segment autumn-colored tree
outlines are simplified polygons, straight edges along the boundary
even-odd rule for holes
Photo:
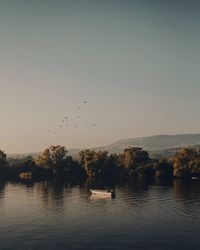
[[[132,169],[136,168],[140,165],[146,163],[150,160],[149,157],[148,153],[141,148],[137,147],[127,147],[129,148],[125,148],[123,153],[122,156],[123,166],[128,169]]]
[[[106,151],[97,151],[97,152],[93,150],[84,150],[79,152],[79,161],[82,166],[86,169],[88,175],[95,176],[106,175],[108,171],[108,152]]]
[[[175,177],[185,178],[190,176],[191,175],[200,175],[200,155],[199,151],[193,148],[185,148],[187,149],[183,149],[179,152],[173,157],[174,171],[173,173]]]
[[[97,152],[90,150],[83,150],[79,152],[79,154],[78,159],[80,163],[86,170],[88,175],[91,175],[92,173],[92,171],[94,163],[95,153]]]
[[[49,148],[48,148],[44,150],[43,153],[42,152],[36,160],[36,163],[37,165],[45,168],[48,169],[52,168],[52,162],[50,154],[50,152]]]
[[[50,146],[49,148],[45,149],[43,153],[40,155],[36,161],[36,164],[39,166],[44,167],[44,168],[53,170],[54,173],[58,172],[63,170],[64,164],[64,160],[66,160],[67,155],[67,151],[65,147],[58,145],[56,146]]]

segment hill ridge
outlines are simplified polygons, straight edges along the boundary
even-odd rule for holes
[[[89,149],[96,150],[105,150],[109,152],[110,153],[118,153],[122,152],[124,148],[129,146],[136,147],[141,147],[145,150],[152,152],[158,151],[161,152],[165,150],[176,148],[180,148],[198,145],[200,145],[200,134],[196,133],[191,133],[187,134],[176,134],[172,135],[168,134],[161,134],[141,137],[133,138],[121,139],[114,142],[108,145],[107,145],[100,147],[94,147]],[[28,155],[32,155],[35,159],[39,154],[39,152],[35,153],[37,152],[32,153],[28,152],[30,153],[18,154],[8,154],[8,157],[13,158],[17,158],[24,157]],[[68,154],[73,156],[77,154],[80,150],[83,150],[87,148],[81,148],[79,149],[68,149]]]

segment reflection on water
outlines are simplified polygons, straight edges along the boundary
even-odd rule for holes
[[[120,182],[116,183],[112,182],[96,182],[91,179],[83,183],[74,183],[57,181],[33,183],[29,182],[23,183],[0,183],[0,249],[145,249],[198,249],[200,242],[199,236],[200,218],[200,181],[193,181],[185,183],[180,181],[168,182],[148,182],[145,180]],[[115,199],[94,197],[89,192],[89,187],[109,187],[115,188],[116,194]]]
[[[200,181],[198,180],[199,181],[194,180],[190,182],[185,182],[178,180],[174,182],[174,190],[175,196],[176,198],[182,200],[180,199],[187,201],[187,200],[194,201],[199,198],[200,194],[199,192],[200,188]]]
[[[4,198],[5,194],[4,190],[5,184],[4,182],[0,182],[0,203],[1,205],[1,200]]]

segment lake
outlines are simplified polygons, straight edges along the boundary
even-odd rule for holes
[[[195,249],[199,249],[200,241],[199,231],[200,227],[200,183],[198,180],[185,183],[178,181],[169,184],[138,182],[129,182],[116,185],[116,195],[115,199],[107,198],[96,198],[90,195],[88,181],[80,184],[74,184],[67,182],[61,184],[57,182],[19,183],[13,183],[9,182],[0,184],[0,249],[27,249],[65,249],[69,250],[74,249],[132,249],[151,250]]]

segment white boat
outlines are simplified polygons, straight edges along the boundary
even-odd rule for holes
[[[194,176],[190,178],[193,180],[198,180],[199,178],[200,177],[196,177]]]
[[[111,197],[115,194],[113,190],[108,190],[94,189],[90,189],[90,192],[93,194],[91,195],[105,196],[103,197],[107,196],[105,197]]]

